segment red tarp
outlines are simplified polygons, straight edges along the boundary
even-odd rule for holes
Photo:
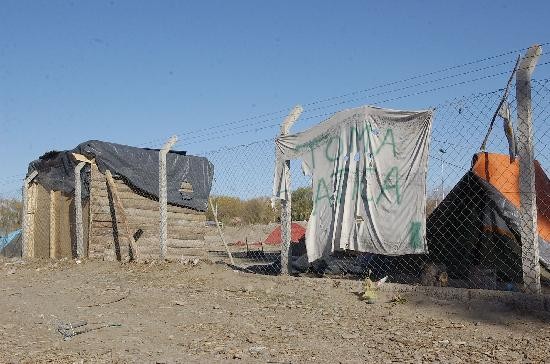
[[[297,223],[291,223],[291,240],[294,244],[298,242],[305,237],[306,229]],[[274,245],[281,244],[281,227],[279,226],[274,229],[266,239],[263,243]]]

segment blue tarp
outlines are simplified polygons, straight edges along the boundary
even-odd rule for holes
[[[23,230],[19,229],[10,233],[6,236],[2,237],[0,237],[0,251],[1,251],[7,246],[18,239],[22,232],[22,231]]]

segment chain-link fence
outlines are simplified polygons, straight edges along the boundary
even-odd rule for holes
[[[547,124],[550,113],[550,79],[531,81],[532,130],[523,130],[515,116],[527,96],[513,85],[503,100],[503,89],[455,98],[436,105],[430,142],[426,189],[426,237],[428,250],[426,254],[391,256],[346,250],[337,250],[315,262],[309,262],[304,238],[313,204],[312,180],[301,172],[300,161],[291,160],[292,200],[291,244],[289,254],[290,272],[297,274],[379,279],[387,276],[389,281],[400,283],[520,291],[526,281],[540,276],[544,293],[550,289],[550,188],[546,174],[550,169],[547,146],[550,142],[550,128]],[[81,257],[124,260],[129,259],[144,260],[162,258],[185,261],[202,257],[205,251],[211,259],[225,261],[238,269],[265,274],[281,273],[282,239],[280,201],[271,201],[275,157],[274,137],[246,144],[202,153],[215,167],[210,201],[203,201],[204,206],[176,206],[161,188],[157,189],[160,175],[156,165],[150,166],[145,174],[143,166],[128,165],[128,170],[142,171],[138,179],[157,183],[149,193],[122,174],[109,173],[85,158],[73,163],[83,164],[80,176],[87,188],[62,191],[63,179],[50,187],[28,180],[23,191],[18,187],[2,194],[2,235],[33,220],[26,228],[35,243],[31,257]],[[524,152],[529,143],[522,139],[528,133],[533,133],[534,163],[521,166],[516,154]],[[309,112],[322,110],[324,118],[331,114],[327,108],[341,108],[344,103],[357,100],[329,100],[328,106],[311,103]],[[193,194],[193,183],[171,174],[169,181],[177,181],[180,197]],[[198,142],[224,136],[226,128],[196,136]],[[263,120],[253,120],[234,128],[249,129],[248,123],[279,121],[279,115]],[[496,122],[486,142],[487,127],[494,118]],[[532,196],[536,196],[536,207],[525,204]],[[67,175],[74,187],[79,184],[73,175]],[[507,128],[503,122],[507,117],[513,125]],[[274,126],[261,124],[257,130]],[[370,96],[387,96],[385,91]],[[531,216],[537,216],[535,230]],[[14,179],[19,184],[22,177],[17,175]],[[427,90],[434,93],[442,87]],[[536,242],[527,246],[522,241]],[[3,184],[14,182],[4,178]],[[236,129],[232,135],[244,132]],[[425,85],[428,81],[411,86]],[[183,176],[188,172],[182,167]],[[434,81],[448,80],[444,77]]]
[[[428,166],[426,214],[427,255],[388,256],[350,251],[335,251],[321,261],[308,264],[304,239],[304,233],[312,206],[311,179],[302,174],[299,161],[291,162],[292,194],[292,218],[291,269],[292,273],[378,279],[387,276],[390,282],[427,285],[508,290],[522,290],[523,284],[521,214],[520,198],[526,191],[521,188],[518,158],[510,160],[507,134],[501,117],[496,118],[494,127],[487,141],[484,154],[480,150],[490,122],[503,96],[503,89],[451,99],[437,106],[433,123]],[[270,198],[274,163],[274,139],[268,139],[245,145],[208,152],[204,154],[216,166],[212,194],[213,201],[217,202],[224,236],[237,266],[250,271],[268,274],[280,273],[281,236],[278,205],[272,210]],[[547,148],[550,142],[550,128],[547,122],[550,115],[550,80],[533,80],[532,85],[532,112],[535,158],[536,195],[538,210],[538,236],[541,259],[540,266],[543,291],[548,291],[550,284],[548,274],[550,230],[550,207],[548,178],[545,173],[550,170]],[[207,233],[207,245],[211,258],[228,260],[228,255],[220,241],[218,232],[212,224]],[[514,86],[504,104],[510,106],[510,115],[517,114]],[[517,121],[514,116],[515,138],[518,141]]]

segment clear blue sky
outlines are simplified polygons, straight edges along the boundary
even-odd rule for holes
[[[14,191],[21,183],[5,181],[7,177],[24,174],[28,163],[48,150],[72,148],[84,140],[97,139],[133,145],[160,146],[158,140],[172,135],[287,108],[294,105],[367,88],[380,84],[525,47],[537,42],[550,42],[550,1],[178,1],[17,1],[0,0],[0,192]],[[201,142],[209,133],[183,135],[177,148],[197,152],[274,136],[277,128],[267,128],[255,133],[231,135]],[[508,76],[504,75],[470,86],[437,92],[439,100],[475,91],[492,90],[502,86]],[[438,101],[427,97],[417,97],[388,103],[390,107],[423,109]],[[373,102],[367,96],[342,107]],[[548,66],[537,70],[536,77],[544,77],[550,73]],[[515,54],[500,60],[513,61]]]

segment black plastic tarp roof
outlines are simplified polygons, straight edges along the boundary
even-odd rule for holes
[[[78,162],[73,158],[72,153],[80,154],[90,159],[94,159],[99,169],[103,173],[109,169],[113,175],[118,175],[133,188],[153,199],[158,199],[159,184],[159,150],[139,148],[113,143],[92,140],[82,143],[72,150],[59,152],[49,152],[29,164],[28,173],[37,172],[36,180],[47,189],[61,191],[68,194],[72,194],[74,190],[74,169]],[[167,154],[167,187],[168,203],[201,211],[206,211],[213,178],[214,168],[206,157],[190,156],[184,152],[172,151]],[[82,193],[84,198],[89,195],[90,173],[90,167],[87,162],[81,173],[83,184]],[[192,193],[180,191],[184,181],[192,185]]]

